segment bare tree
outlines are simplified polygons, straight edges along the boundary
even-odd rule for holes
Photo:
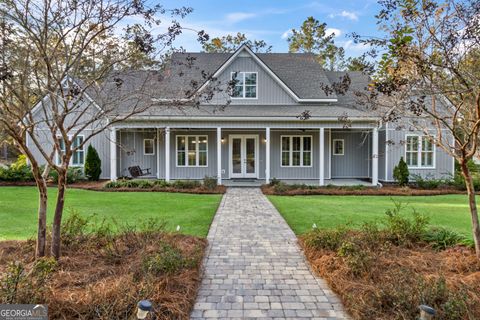
[[[3,22],[0,32],[4,50],[1,52],[0,81],[2,92],[0,96],[0,122],[28,159],[39,191],[38,229],[36,253],[37,257],[45,255],[46,239],[47,177],[50,170],[58,172],[58,188],[52,227],[51,254],[58,259],[60,255],[62,213],[64,209],[67,173],[72,157],[94,137],[117,123],[144,112],[154,105],[162,103],[158,98],[158,93],[151,84],[162,81],[163,75],[162,70],[168,63],[168,54],[174,51],[173,42],[183,30],[176,18],[182,18],[191,12],[191,8],[184,8],[168,10],[159,5],[149,6],[150,2],[142,0],[45,0],[41,1],[21,0],[8,0],[0,3],[0,16]],[[168,103],[181,106],[187,100],[189,105],[198,105],[199,101],[211,98],[215,89],[213,85],[201,93],[196,90],[200,84],[191,82],[189,90],[185,90],[184,95]],[[160,26],[160,18],[172,18],[172,22],[160,34],[152,32]],[[209,37],[202,31],[198,31],[198,40],[203,43]],[[186,58],[183,68],[192,68],[195,60]],[[43,168],[34,153],[40,154],[46,164]],[[202,73],[204,80],[213,80],[209,74]],[[144,69],[140,72],[131,68]]]
[[[356,38],[376,47],[374,53],[382,53],[378,73],[369,89],[368,102],[383,117],[384,121],[395,122],[409,129],[421,131],[428,141],[424,142],[427,147],[435,144],[458,161],[467,191],[471,216],[473,237],[477,256],[480,260],[480,228],[473,179],[467,163],[478,151],[480,124],[480,71],[478,62],[480,57],[480,3],[476,1],[459,1],[455,0],[435,1],[386,0],[380,2],[382,8],[377,17],[380,28],[386,32],[386,38],[366,39]]]

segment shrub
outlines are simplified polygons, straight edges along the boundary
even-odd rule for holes
[[[144,258],[143,263],[142,263],[144,272],[156,275],[167,274],[172,274],[178,271],[183,268],[187,265],[187,260],[183,256],[180,250],[167,243],[163,243],[161,249],[159,252],[153,255]]]
[[[194,189],[200,187],[201,185],[200,181],[194,180],[177,180],[173,182],[172,186],[179,189]]]
[[[89,224],[89,218],[85,218],[80,215],[77,210],[72,210],[68,216],[63,220],[62,225],[62,243],[67,246],[71,246],[79,243],[83,238],[87,232],[87,228]]]
[[[70,184],[84,179],[83,169],[80,167],[69,167],[67,170],[67,183]],[[58,172],[54,170],[51,170],[50,173],[49,177],[51,178],[52,182],[57,183],[58,181]]]
[[[432,245],[433,248],[437,250],[443,250],[449,247],[456,246],[454,245],[465,243],[465,237],[451,230],[443,228],[434,228],[429,230],[424,234],[423,239],[424,240]]]
[[[405,186],[408,184],[409,180],[409,172],[408,167],[406,163],[403,158],[402,156],[397,166],[394,167],[393,173],[393,177],[397,183],[401,186]]]
[[[341,244],[337,252],[339,256],[344,258],[346,263],[349,268],[351,273],[355,276],[357,276],[369,270],[372,264],[373,258],[371,255],[370,251],[363,248],[355,242],[349,241],[345,241],[341,243]]]
[[[415,183],[419,188],[424,189],[437,189],[439,186],[448,184],[448,181],[441,179],[436,179],[431,176],[427,175],[424,179],[421,175],[413,175],[413,176]]]
[[[306,246],[311,248],[320,249],[330,250],[335,251],[339,249],[346,236],[347,231],[343,227],[339,227],[335,229],[320,230],[322,229],[314,229],[306,234],[304,241]]]
[[[388,209],[385,213],[387,217],[384,222],[385,224],[385,231],[389,240],[393,242],[396,245],[408,245],[421,240],[426,231],[429,221],[428,217],[417,212],[414,209],[412,213],[412,218],[403,215],[401,211],[403,208],[401,203],[394,202],[394,209]]]
[[[101,168],[101,160],[96,149],[91,145],[90,144],[87,151],[87,155],[86,155],[84,168],[85,172],[85,176],[91,181],[98,181],[100,177],[102,171]]]
[[[283,182],[279,182],[275,185],[274,186],[274,192],[280,194],[284,193],[289,190],[289,186],[285,183]]]
[[[203,180],[203,184],[208,190],[212,190],[216,189],[218,185],[216,177],[211,177],[205,176]]]
[[[12,163],[9,167],[6,168],[0,167],[0,181],[5,181],[14,182],[19,181],[23,182],[28,181],[34,181],[33,175],[29,166],[27,165],[26,156],[20,155],[16,162]]]
[[[274,177],[275,178],[272,178],[269,184],[269,186],[274,186],[278,185],[281,181],[278,179]]]

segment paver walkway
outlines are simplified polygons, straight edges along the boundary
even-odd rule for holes
[[[195,319],[208,318],[296,318],[341,319],[345,318],[340,301],[328,288],[325,282],[312,274],[298,245],[296,237],[279,213],[258,188],[229,188],[220,205],[208,234],[209,248],[204,262],[205,272],[191,318]]]

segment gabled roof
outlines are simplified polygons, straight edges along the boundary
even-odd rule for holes
[[[244,52],[248,54],[297,102],[337,102],[336,94],[326,95],[321,88],[321,84],[330,84],[325,72],[312,54],[298,53],[253,53],[248,46],[243,45],[233,53],[176,53],[172,55],[170,65],[167,70],[165,84],[162,98],[169,99],[174,99],[185,96],[184,92],[178,91],[184,88],[189,88],[192,80],[200,83],[200,91],[210,83],[202,78],[202,71],[216,78],[235,60],[237,56]],[[193,67],[186,67],[190,61]]]

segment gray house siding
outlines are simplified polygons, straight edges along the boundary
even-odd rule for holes
[[[203,131],[199,130],[191,131],[182,131],[172,130],[170,136],[170,172],[171,179],[202,179],[206,176],[217,176],[217,159],[216,136],[216,132],[212,131]],[[177,166],[176,147],[176,137],[183,135],[203,135],[207,136],[207,167],[183,167]],[[164,161],[160,163],[165,163]]]
[[[150,168],[151,177],[155,177],[157,173],[157,135],[155,129],[145,130],[136,130],[132,129],[117,132],[117,157],[118,161],[117,170],[117,176],[129,176],[128,167],[135,166],[139,166],[143,169]],[[154,139],[154,155],[144,155],[144,139]]]
[[[332,151],[332,159],[331,176],[333,179],[338,178],[366,178],[370,177],[371,155],[371,132],[352,130],[332,130],[331,138],[332,140],[332,149],[333,149],[333,141],[336,139],[340,139],[344,140],[344,155],[334,155],[333,150]]]
[[[406,147],[404,142],[407,134],[417,134],[421,135],[422,132],[405,130],[389,129],[388,134],[389,139],[392,143],[388,145],[388,162],[387,160],[388,172],[387,181],[393,181],[393,169],[398,163],[401,157],[405,157],[405,149]],[[409,169],[411,175],[419,175],[425,178],[433,178],[438,179],[451,177],[454,172],[454,158],[447,154],[444,150],[439,147],[435,147],[435,169]]]
[[[234,61],[219,75],[218,80],[226,86],[231,79],[232,72],[237,72],[241,71],[250,72],[257,72],[257,99],[231,99],[231,105],[245,104],[254,105],[279,105],[294,104],[296,103],[290,95],[284,91],[276,81],[270,77],[260,65],[249,56],[240,56]],[[227,98],[224,93],[217,93],[212,100],[208,101],[208,104],[225,104]]]

